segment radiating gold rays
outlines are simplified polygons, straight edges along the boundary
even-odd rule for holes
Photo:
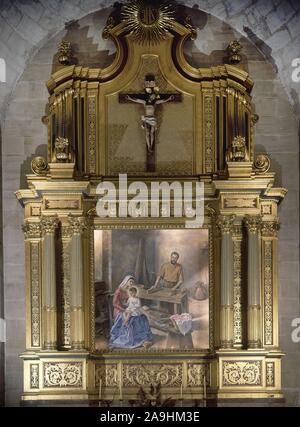
[[[133,1],[124,6],[122,17],[123,21],[127,22],[128,29],[137,41],[142,44],[154,44],[158,43],[165,38],[167,31],[172,28],[172,26],[175,20],[175,11],[171,3],[165,1],[160,3],[154,2],[150,2],[146,0],[139,0],[137,1]]]

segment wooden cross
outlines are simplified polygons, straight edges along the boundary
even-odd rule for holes
[[[145,93],[137,93],[119,94],[119,103],[137,103],[144,106],[144,114],[141,118],[142,127],[145,131],[147,156],[146,172],[155,172],[156,168],[155,156],[156,146],[155,141],[158,127],[157,124],[157,118],[155,114],[157,105],[158,105],[170,102],[181,102],[182,98],[181,94],[175,93],[160,93],[159,89],[156,85],[154,76],[148,75],[145,80]]]

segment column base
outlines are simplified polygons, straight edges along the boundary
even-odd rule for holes
[[[84,342],[82,341],[75,341],[73,342],[72,343],[71,350],[85,350],[84,346]]]
[[[55,342],[51,343],[45,343],[44,346],[44,350],[56,350],[57,348],[57,343]]]
[[[221,345],[220,349],[232,349],[234,348],[233,344],[233,340],[223,340],[221,341]]]
[[[262,348],[261,343],[261,341],[259,340],[255,341],[248,341],[248,349],[257,349]]]

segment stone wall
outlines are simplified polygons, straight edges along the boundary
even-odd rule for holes
[[[99,8],[100,1],[80,1],[54,0],[46,1],[19,1],[1,2],[1,27],[0,57],[5,57],[8,65],[8,84],[0,87],[0,103],[2,110],[3,193],[5,314],[7,323],[6,366],[6,405],[18,404],[22,388],[22,364],[18,356],[25,348],[25,309],[23,236],[21,230],[23,212],[13,193],[20,187],[25,187],[25,174],[29,172],[32,157],[46,153],[46,129],[41,121],[47,101],[45,82],[57,67],[57,43],[67,37],[75,47],[75,55],[79,64],[104,67],[111,59],[115,49],[112,45],[101,40],[101,29],[110,10],[105,9],[83,17],[88,12]],[[244,44],[243,63],[255,82],[253,99],[260,121],[256,128],[256,152],[269,152],[272,160],[272,169],[278,173],[278,184],[288,188],[289,192],[280,210],[281,224],[279,256],[280,260],[280,333],[282,348],[287,354],[283,364],[283,382],[288,404],[300,405],[300,376],[298,365],[300,354],[300,344],[293,344],[291,340],[291,319],[300,317],[299,296],[299,138],[298,133],[299,125],[297,117],[299,88],[291,80],[291,72],[289,46],[296,57],[300,55],[296,50],[300,29],[296,11],[300,3],[284,1],[222,1],[199,1],[199,7],[224,20],[206,14],[195,6],[192,13],[199,30],[197,42],[187,45],[186,54],[192,64],[199,66],[208,66],[223,63],[224,51],[229,42],[236,38]],[[64,22],[82,17],[78,22],[69,23],[63,31]],[[104,6],[113,2],[102,2]]]

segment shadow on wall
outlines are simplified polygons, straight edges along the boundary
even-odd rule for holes
[[[258,37],[256,35],[251,29],[245,26],[244,25],[243,29],[246,33],[248,37],[256,47],[272,65],[276,73],[278,73],[278,68],[276,64],[274,59],[271,54],[272,53],[272,49],[262,40]]]
[[[63,39],[71,43],[72,53],[71,64],[85,67],[96,68],[106,68],[112,63],[115,57],[116,50],[112,41],[106,41],[107,49],[103,50],[99,50],[97,39],[102,41],[102,32],[107,19],[113,9],[111,8],[107,8],[89,15],[84,20],[82,24],[76,19],[65,24],[66,33],[63,37]],[[59,52],[53,58],[52,74],[65,66],[59,64]],[[91,26],[93,29],[93,34],[90,35]]]
[[[192,8],[186,7],[187,14],[192,17],[192,21],[198,32],[198,37],[197,41],[188,40],[185,44],[184,49],[186,60],[192,66],[196,68],[208,67],[227,64],[229,61],[228,55],[226,51],[227,47],[231,41],[238,39],[245,49],[251,45],[247,39],[235,31],[227,24],[210,15],[205,12],[201,11],[197,5]],[[212,50],[207,53],[203,53],[209,50],[209,45],[215,44],[216,40],[209,37],[213,35],[209,33],[209,27],[213,20],[213,24],[218,23],[220,27],[219,32],[220,49]],[[201,46],[203,49],[196,47],[199,39],[201,45],[201,32],[205,33],[204,41],[205,45]],[[247,58],[241,51],[242,63],[246,71],[248,71],[247,62]],[[224,33],[226,36],[224,39]]]

